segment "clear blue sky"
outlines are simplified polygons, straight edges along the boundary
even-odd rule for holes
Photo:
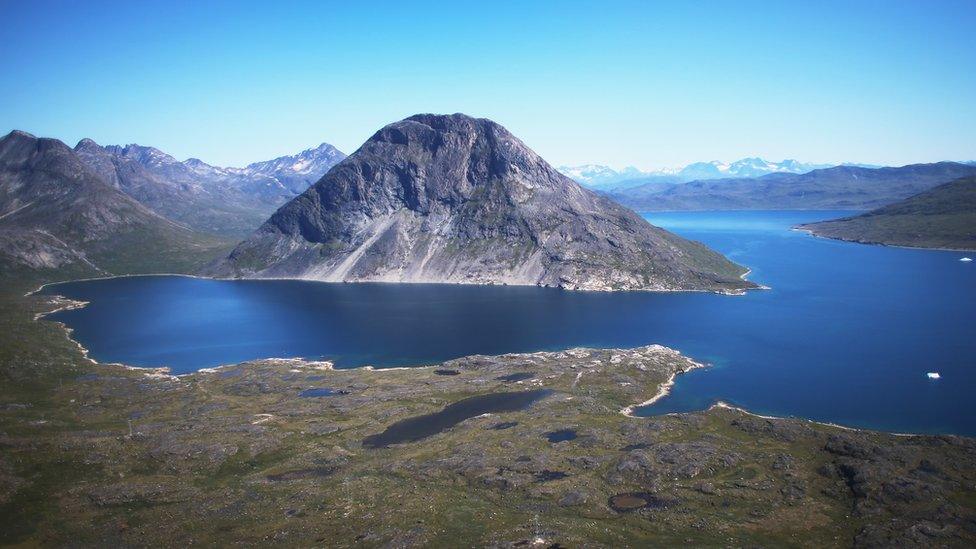
[[[363,2],[264,2],[57,2],[0,0],[0,131],[16,128],[74,143],[86,135],[104,144],[137,142],[158,147],[182,159],[193,155],[216,165],[237,165],[294,152],[327,141],[350,153],[382,125],[419,112],[462,112],[499,121],[554,164],[604,163],[648,168],[759,155],[776,161],[786,157],[818,162],[853,161],[886,164],[976,158],[976,1],[895,0],[871,2],[486,2],[480,8],[466,3]]]

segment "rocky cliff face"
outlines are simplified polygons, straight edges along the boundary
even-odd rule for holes
[[[337,281],[433,282],[538,285],[594,290],[692,290],[737,292],[755,285],[740,278],[746,270],[703,246],[654,227],[633,212],[587,190],[561,174],[501,126],[489,120],[457,115],[418,115],[384,127],[312,187],[287,204],[211,271],[217,275],[251,277],[282,277]]]

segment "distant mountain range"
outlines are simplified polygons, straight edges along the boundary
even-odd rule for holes
[[[700,180],[677,184],[654,182],[606,192],[612,199],[639,211],[701,210],[770,209],[840,209],[863,210],[876,208],[905,198],[960,177],[976,174],[976,166],[951,161],[931,164],[920,164],[897,167],[871,168],[852,166],[839,166],[811,171],[803,174],[775,173],[756,178],[735,178]]]
[[[164,216],[199,231],[230,237],[243,237],[255,229],[277,208],[306,189],[320,178],[334,165],[346,156],[327,143],[292,156],[251,164],[244,168],[224,168],[212,166],[194,158],[181,162],[156,148],[132,144],[124,146],[101,146],[90,139],[82,139],[74,149],[80,158],[106,182]]]
[[[976,176],[969,176],[946,183],[906,199],[857,216],[803,225],[798,227],[819,236],[855,242],[915,247],[976,250]]]
[[[372,137],[356,160],[338,171],[330,170],[346,156],[327,143],[294,155],[234,168],[215,167],[193,158],[182,162],[151,146],[103,146],[85,138],[73,149],[61,142],[14,130],[0,141],[0,276],[22,269],[86,275],[193,270],[242,239],[247,238],[223,264],[224,273],[249,276],[293,276],[316,279],[536,283],[574,288],[732,288],[737,267],[715,253],[657,229],[650,231],[606,198],[640,211],[762,209],[873,209],[902,200],[953,180],[976,175],[976,163],[943,162],[882,169],[847,165],[807,170],[815,166],[788,160],[777,164],[753,158],[727,164],[707,162],[649,175],[632,168],[616,171],[599,165],[562,169],[598,188],[600,197],[572,183],[496,123],[467,117],[422,115],[390,125]],[[470,140],[471,150],[440,139]],[[496,243],[480,252],[474,249],[488,241]]]
[[[814,170],[835,166],[830,164],[818,164],[804,163],[790,159],[779,162],[772,162],[753,157],[729,163],[717,161],[691,163],[681,168],[650,171],[645,172],[630,166],[619,171],[604,165],[591,164],[576,166],[562,166],[558,168],[560,172],[587,186],[604,190],[618,190],[650,183],[681,183],[690,181],[726,178],[753,178],[775,173],[787,173],[800,174]],[[857,166],[874,167],[865,165]]]
[[[241,168],[219,168],[193,158],[182,162],[155,148],[141,145],[101,146],[89,138],[81,140],[74,149],[55,139],[40,138],[15,130],[0,140],[0,279],[26,272],[56,273],[60,276],[88,276],[144,272],[193,272],[251,232],[283,204],[300,194],[346,156],[329,144]]]
[[[461,115],[422,114],[386,126],[307,191],[278,210],[262,227],[236,248],[211,274],[255,278],[295,278],[341,282],[357,281],[535,285],[592,290],[694,290],[738,292],[756,285],[741,278],[747,270],[704,246],[650,225],[635,213],[581,186],[559,173],[503,127],[491,121]]]
[[[593,188],[607,188],[618,182],[648,176],[650,172],[644,172],[634,167],[627,167],[619,171],[605,165],[593,164],[585,164],[574,166],[558,166],[558,171],[582,185]]]
[[[193,271],[227,243],[194,231],[155,212],[104,180],[70,148],[59,140],[38,138],[24,132],[15,131],[0,139],[0,278],[16,276],[18,272],[55,272],[77,276],[92,276],[141,272]]]

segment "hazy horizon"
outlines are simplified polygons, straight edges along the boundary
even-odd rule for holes
[[[365,9],[340,4],[294,3],[280,7],[246,3],[85,5],[41,2],[8,6],[0,30],[3,43],[31,45],[0,59],[0,127],[61,139],[70,145],[87,136],[102,144],[152,145],[182,160],[193,156],[216,166],[238,166],[290,154],[327,142],[349,154],[381,126],[420,112],[463,113],[500,122],[555,166],[593,164],[654,170],[710,160],[731,161],[749,157],[820,164],[854,163],[896,165],[976,158],[976,75],[965,67],[976,66],[976,46],[968,34],[976,18],[976,3],[948,1],[902,5],[880,2],[830,2],[813,5],[742,3],[615,3],[605,6],[570,3],[504,4],[487,7],[385,4]]]

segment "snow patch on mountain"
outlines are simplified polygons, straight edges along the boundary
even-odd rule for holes
[[[799,174],[834,166],[830,164],[821,164],[803,163],[793,159],[787,159],[780,162],[772,162],[756,157],[750,157],[731,162],[716,161],[698,162],[675,168],[666,168],[650,171],[642,171],[633,167],[616,170],[608,166],[597,164],[587,164],[575,166],[562,166],[558,168],[560,172],[589,187],[618,187],[620,183],[632,180],[640,180],[643,184],[648,179],[661,178],[677,183],[698,180],[737,177],[759,177],[773,173],[790,173]]]

